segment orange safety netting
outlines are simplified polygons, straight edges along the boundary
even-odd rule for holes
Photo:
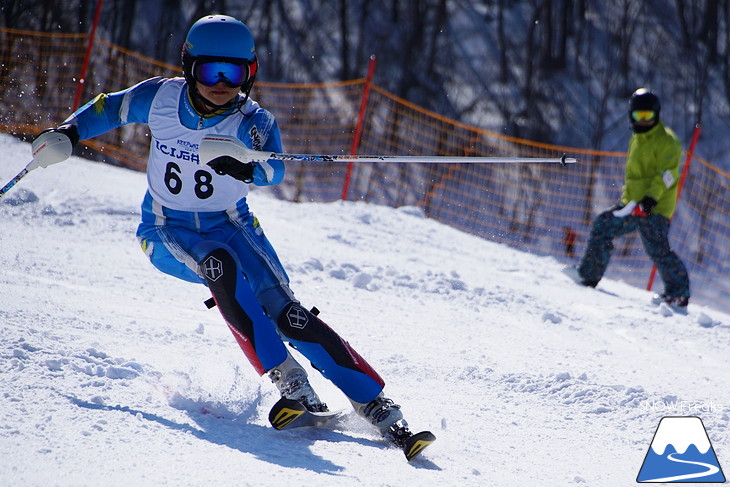
[[[579,159],[576,165],[540,164],[424,164],[354,163],[348,198],[397,207],[409,205],[422,208],[427,216],[467,232],[537,254],[553,256],[566,263],[575,263],[583,253],[593,217],[619,200],[626,154],[547,145],[510,137],[456,122],[402,100],[377,86],[371,86],[359,154],[557,157],[564,153]],[[29,136],[66,119],[71,110],[88,36],[79,34],[48,34],[0,28],[0,131]],[[672,225],[670,241],[689,269],[694,301],[721,306],[729,293],[730,281],[724,278],[730,269],[730,175],[698,157],[694,157]],[[362,79],[345,82],[306,85],[258,82],[251,96],[277,117],[287,153],[346,154],[350,149],[366,80]],[[180,75],[180,68],[141,56],[100,39],[94,44],[82,103],[101,92],[120,90],[149,77]],[[290,201],[332,201],[341,198],[347,165],[341,162],[290,163],[284,183],[270,191]],[[141,170],[145,167],[149,140],[148,127],[128,125],[87,142],[86,156]],[[638,233],[617,239],[608,275],[645,288],[653,265],[644,252]]]

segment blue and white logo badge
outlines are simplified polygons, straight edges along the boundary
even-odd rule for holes
[[[682,483],[686,482],[701,483],[722,483],[726,480],[718,461],[702,421],[699,417],[689,416],[685,417],[664,417],[660,421],[637,478],[638,483],[667,483],[671,482]]]

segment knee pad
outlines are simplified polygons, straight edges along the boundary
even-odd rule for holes
[[[325,349],[340,349],[342,343],[346,343],[339,335],[313,313],[299,304],[294,302],[287,305],[279,316],[277,323],[280,331],[284,337],[298,342],[317,343],[321,344]]]
[[[248,336],[248,331],[252,331],[252,325],[250,319],[236,299],[236,291],[238,284],[239,273],[237,260],[232,253],[223,247],[219,247],[206,254],[199,263],[199,271],[211,291],[221,312],[227,321],[236,323],[236,327],[240,327],[242,332]]]
[[[290,303],[279,316],[277,323],[281,334],[297,349],[311,361],[313,365],[345,392],[351,398],[365,397],[371,394],[377,394],[384,384],[383,380],[364,358],[333,330],[313,313],[297,303]]]
[[[237,257],[224,246],[217,246],[201,258],[199,266],[199,271],[208,286],[221,313],[247,357],[257,371],[261,374],[281,363],[286,357],[286,349],[279,336],[271,319],[265,315],[261,304],[256,297],[244,275],[240,272]]]

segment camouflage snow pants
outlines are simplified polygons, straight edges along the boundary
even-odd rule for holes
[[[645,250],[656,266],[665,285],[664,295],[681,298],[690,296],[690,287],[688,274],[685,266],[675,252],[671,250],[668,238],[670,220],[660,214],[652,214],[648,216],[635,216],[615,217],[611,209],[600,214],[594,221],[585,253],[578,267],[578,272],[585,281],[597,283],[602,278],[610,259],[613,248],[613,238],[638,230]]]

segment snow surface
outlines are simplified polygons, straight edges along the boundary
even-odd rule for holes
[[[387,380],[386,393],[400,403],[413,430],[430,429],[439,438],[420,458],[408,464],[401,452],[387,448],[370,427],[351,412],[335,430],[310,429],[279,433],[267,425],[267,411],[277,398],[273,385],[252,370],[217,311],[204,308],[208,289],[169,277],[152,268],[134,238],[145,181],[144,174],[74,158],[62,164],[32,172],[0,201],[0,485],[51,486],[415,486],[632,486],[662,416],[700,415],[721,464],[730,465],[729,411],[730,405],[730,316],[692,303],[686,316],[650,304],[648,292],[606,279],[595,289],[579,288],[564,276],[557,261],[520,252],[458,231],[427,219],[415,208],[391,208],[352,202],[292,204],[257,190],[248,199],[291,276],[293,289],[305,306],[318,306],[324,319],[354,346]],[[20,171],[31,157],[29,145],[0,135],[0,176],[3,184]],[[337,389],[313,372],[312,382],[332,408],[347,408],[349,403]]]

